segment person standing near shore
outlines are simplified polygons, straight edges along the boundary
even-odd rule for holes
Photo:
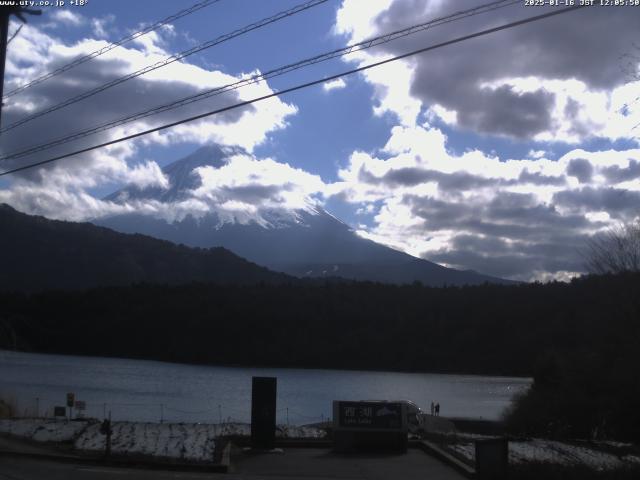
[[[435,416],[439,416],[440,411],[440,407],[439,403],[436,403],[435,406]]]
[[[431,416],[433,416],[435,412],[435,406],[433,401],[431,401],[431,409],[430,407]]]

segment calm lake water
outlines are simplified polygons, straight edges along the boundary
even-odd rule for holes
[[[440,403],[442,416],[493,419],[497,419],[508,406],[515,395],[526,390],[531,385],[531,379],[527,378],[385,372],[198,366],[138,360],[19,353],[0,350],[0,396],[12,398],[18,403],[19,414],[51,413],[54,405],[65,405],[67,392],[74,392],[77,400],[86,401],[88,416],[102,417],[103,413],[110,411],[114,420],[125,420],[217,423],[221,420],[250,421],[251,376],[274,376],[278,378],[278,423],[305,424],[324,420],[331,417],[331,400],[410,399],[427,412],[431,401]]]

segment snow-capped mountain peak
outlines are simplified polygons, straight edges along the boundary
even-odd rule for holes
[[[152,201],[152,207],[139,213],[123,214],[101,219],[93,222],[126,233],[141,233],[193,247],[207,247],[222,246],[255,263],[298,276],[331,276],[396,283],[407,283],[418,281],[432,285],[453,284],[467,284],[505,281],[476,273],[453,270],[387,247],[361,237],[350,227],[312,202],[297,200],[291,207],[283,196],[290,193],[287,188],[253,183],[254,173],[243,168],[261,168],[260,163],[240,148],[211,145],[202,148],[190,155],[166,166],[163,170],[169,181],[169,189],[155,187],[140,190],[129,186],[107,197],[115,203]],[[242,158],[239,169],[228,169],[230,159]],[[182,214],[158,215],[158,212],[180,210]],[[203,186],[203,179],[210,184]]]

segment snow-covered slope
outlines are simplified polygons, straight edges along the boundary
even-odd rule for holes
[[[419,281],[429,285],[456,285],[506,281],[469,271],[457,271],[409,255],[360,237],[348,226],[321,208],[311,207],[293,211],[261,210],[260,220],[229,221],[228,217],[223,217],[213,208],[207,211],[167,218],[167,216],[135,213],[98,219],[94,223],[127,233],[140,233],[194,247],[222,246],[251,261],[269,268],[302,277],[337,276],[345,278],[395,283],[408,283]],[[107,199],[118,203],[151,201],[160,202],[164,205],[177,204],[183,209],[195,189],[201,186],[200,177],[194,170],[200,167],[222,168],[230,156],[243,154],[242,150],[214,145],[201,148],[192,154],[163,168],[170,184],[168,189],[155,188],[140,189],[128,187],[112,194]]]

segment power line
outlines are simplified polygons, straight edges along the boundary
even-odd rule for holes
[[[43,75],[11,91],[4,95],[3,100],[4,100],[25,90],[63,73],[96,57],[100,56],[121,45],[135,39],[174,21],[193,13],[212,4],[217,3],[222,0],[204,0],[154,23],[147,27],[122,38],[119,40],[88,54],[81,57],[65,65]]]
[[[521,0],[499,0],[473,8],[457,12],[402,29],[372,38],[290,64],[229,84],[211,89],[159,106],[146,110],[84,130],[71,134],[19,151],[0,156],[0,160],[15,159],[36,153],[107,130],[115,127],[187,105],[278,76],[318,63],[383,44],[435,27],[487,12],[517,4]]]
[[[28,165],[20,167],[0,173],[0,177],[57,161],[69,157],[129,140],[203,118],[246,106],[264,100],[302,89],[334,80],[346,76],[419,54],[486,35],[537,21],[583,8],[587,5],[581,5],[559,9],[546,13],[478,32],[426,47],[350,70],[338,74],[297,85],[280,91],[197,115],[157,127],[82,149]]]
[[[17,36],[24,26],[24,24],[22,24],[18,26],[18,27],[7,41],[7,45],[11,43]]]
[[[299,13],[306,10],[327,2],[329,0],[311,0],[304,3],[261,20],[209,41],[203,43],[180,53],[168,57],[164,60],[148,66],[134,72],[118,78],[106,83],[101,86],[85,92],[60,103],[35,113],[0,129],[1,134],[42,116],[83,100],[127,81],[163,67],[199,52],[232,39]]]

